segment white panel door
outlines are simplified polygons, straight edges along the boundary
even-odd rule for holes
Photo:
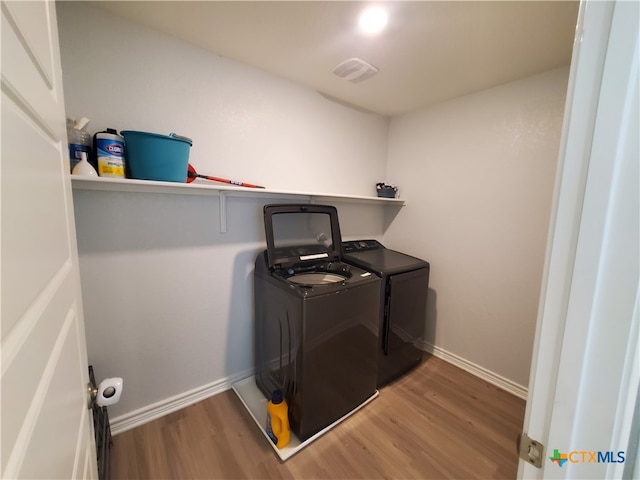
[[[87,407],[88,370],[69,168],[59,46],[54,2],[1,1],[1,128],[0,201],[1,216],[0,235],[0,293],[1,385],[0,472],[3,478],[67,479],[72,478],[97,478],[96,453],[91,412]]]
[[[638,478],[638,440],[637,410],[640,379],[640,348],[638,344],[640,279],[639,109],[639,33],[640,5],[637,1],[583,2],[581,6],[571,71],[552,225],[534,351],[524,429],[528,436],[545,445],[541,470],[520,460],[519,478],[566,479]]]

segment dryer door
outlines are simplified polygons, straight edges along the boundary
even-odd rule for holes
[[[403,373],[422,360],[423,352],[419,347],[423,340],[426,323],[426,306],[428,287],[429,271],[428,267],[394,275],[388,277],[387,284],[387,303],[383,325],[383,346],[384,356],[381,367],[381,374],[389,380]]]

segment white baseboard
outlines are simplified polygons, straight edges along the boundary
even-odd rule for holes
[[[470,373],[522,399],[527,400],[528,394],[528,389],[485,368],[475,364],[465,359],[427,342],[423,342],[418,347],[428,353]]]
[[[111,432],[114,436],[139,426],[196,403],[210,397],[228,390],[237,382],[255,374],[254,369],[249,369],[238,374],[224,378],[219,380],[146,406],[139,409],[114,418],[110,420]]]
[[[255,374],[253,368],[240,373],[174,396],[114,418],[110,421],[112,435],[116,435],[142,425],[222,392],[229,390],[234,384]],[[527,388],[518,384],[467,360],[429,343],[422,342],[418,347],[427,352],[488,382],[526,401],[528,395]]]

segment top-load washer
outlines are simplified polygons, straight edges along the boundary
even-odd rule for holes
[[[430,264],[424,260],[386,248],[376,240],[343,241],[343,259],[347,262],[376,274],[381,280],[381,292],[379,310],[380,340],[378,366],[378,387],[382,387],[418,365],[423,360],[423,343],[426,324],[426,310],[430,268]]]
[[[380,279],[370,272],[342,261],[342,246],[337,211],[333,206],[285,204],[264,206],[264,217],[267,249],[257,256],[254,273],[256,385],[268,399],[277,388],[283,392],[289,406],[289,419],[292,431],[302,442],[353,410],[375,395],[377,382],[378,310],[380,299]]]

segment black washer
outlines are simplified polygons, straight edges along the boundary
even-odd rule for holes
[[[380,280],[376,275],[342,261],[341,239],[337,211],[333,206],[298,204],[264,206],[265,234],[268,249],[257,255],[254,272],[256,384],[267,399],[277,389],[283,392],[288,403],[291,428],[300,441],[304,441],[353,410],[375,394],[377,377],[378,316]]]

